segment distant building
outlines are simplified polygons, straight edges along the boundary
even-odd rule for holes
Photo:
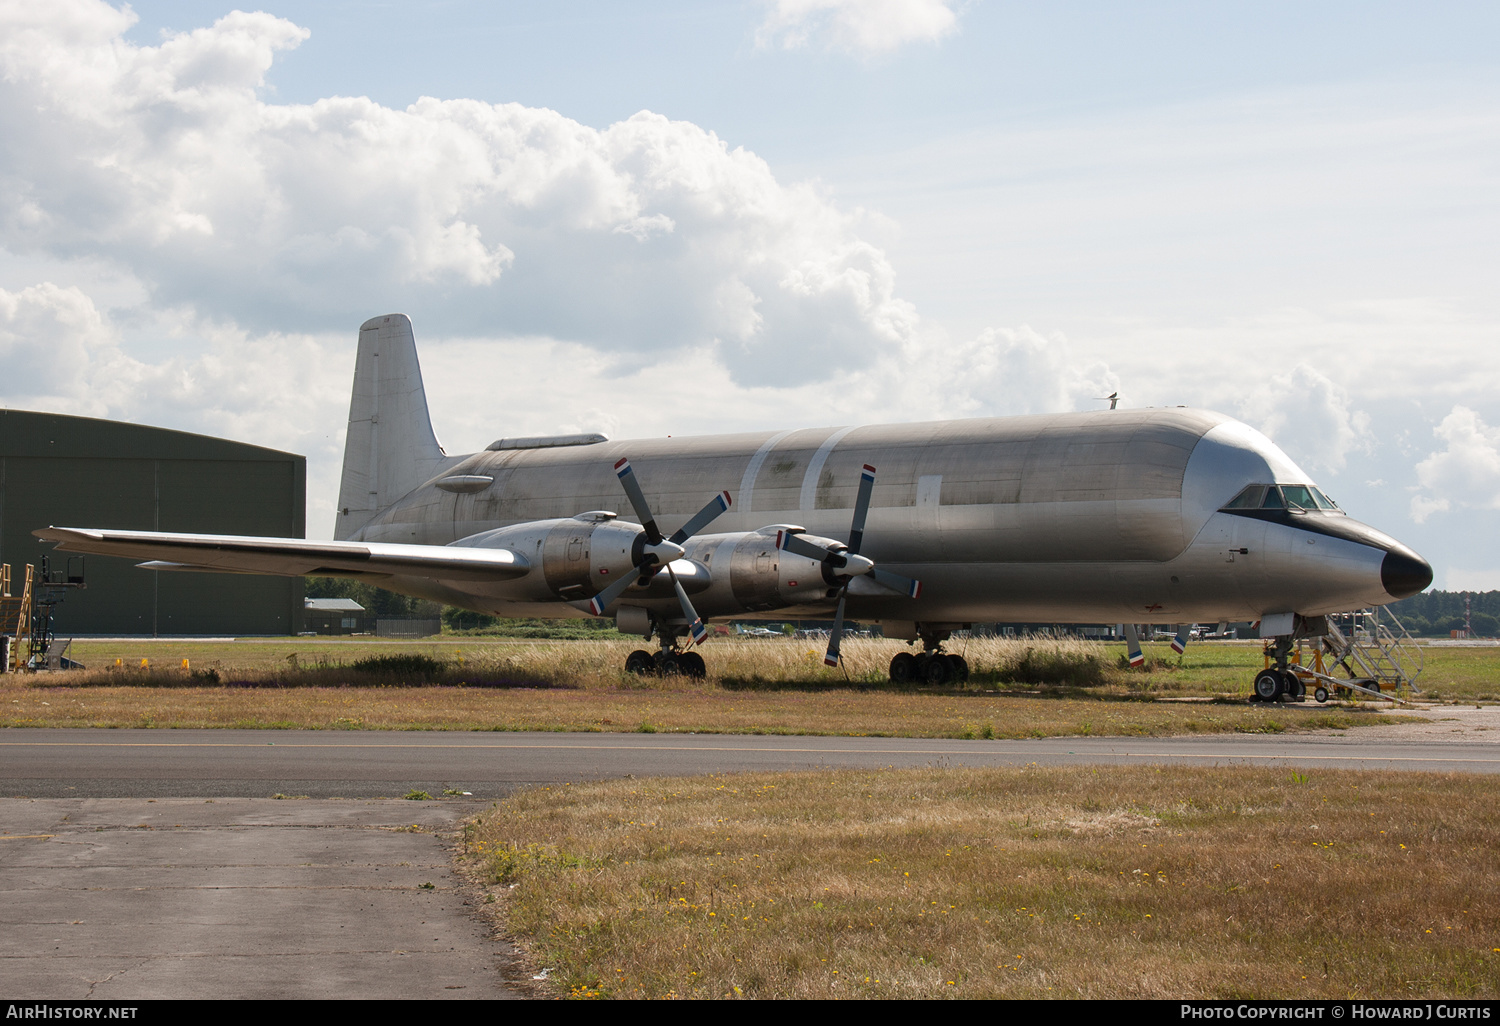
[[[53,570],[67,570],[67,556],[31,535],[32,530],[48,526],[92,527],[304,538],[306,458],[298,455],[201,435],[128,423],[34,412],[0,410],[0,562],[10,563],[17,592],[27,563],[39,566],[44,555],[54,558]],[[303,579],[136,569],[134,560],[88,555],[86,562],[87,588],[71,592],[55,612],[58,635],[288,635],[302,629]]]
[[[376,620],[366,612],[365,607],[353,599],[343,598],[305,598],[304,604],[305,631],[325,635],[345,635],[359,633],[372,633]]]

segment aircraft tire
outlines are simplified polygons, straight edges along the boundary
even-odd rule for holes
[[[656,661],[657,671],[661,676],[673,676],[685,672],[680,657],[673,653],[666,653],[657,657]]]
[[[927,659],[921,670],[923,681],[932,686],[940,686],[950,682],[954,678],[953,669],[947,656],[940,654],[935,654]]]
[[[1285,693],[1289,699],[1300,701],[1304,699],[1306,694],[1306,687],[1296,674],[1289,671],[1284,674],[1285,682]]]
[[[1263,702],[1275,702],[1281,695],[1285,687],[1285,683],[1280,673],[1272,668],[1263,671],[1255,677],[1253,689],[1256,698]]]
[[[970,672],[967,662],[962,656],[956,655],[949,655],[948,658],[952,671],[952,679],[956,682],[960,683],[965,682],[969,679]]]
[[[900,652],[892,659],[889,669],[889,678],[892,683],[899,684],[909,684],[917,679],[917,658],[909,652]]]
[[[706,678],[706,665],[704,659],[697,652],[685,652],[676,657],[682,674],[691,678],[700,679]]]
[[[652,653],[644,650],[635,650],[627,658],[625,666],[626,671],[638,675],[654,675],[658,672],[656,662]]]

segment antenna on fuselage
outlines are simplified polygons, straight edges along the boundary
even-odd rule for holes
[[[1105,397],[1094,397],[1100,401],[1109,401],[1110,405],[1109,410],[1115,410],[1119,401],[1119,395],[1118,391],[1116,391]]]

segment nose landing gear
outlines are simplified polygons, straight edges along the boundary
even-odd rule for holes
[[[1306,688],[1301,678],[1290,667],[1290,654],[1295,640],[1290,634],[1275,637],[1273,644],[1266,647],[1264,654],[1274,664],[1259,673],[1255,678],[1250,698],[1251,702],[1301,701],[1305,699]]]

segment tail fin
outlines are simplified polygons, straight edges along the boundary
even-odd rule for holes
[[[376,316],[361,325],[347,433],[338,511],[334,535],[335,540],[349,540],[380,512],[441,471],[448,460],[432,429],[410,318],[402,314]]]

